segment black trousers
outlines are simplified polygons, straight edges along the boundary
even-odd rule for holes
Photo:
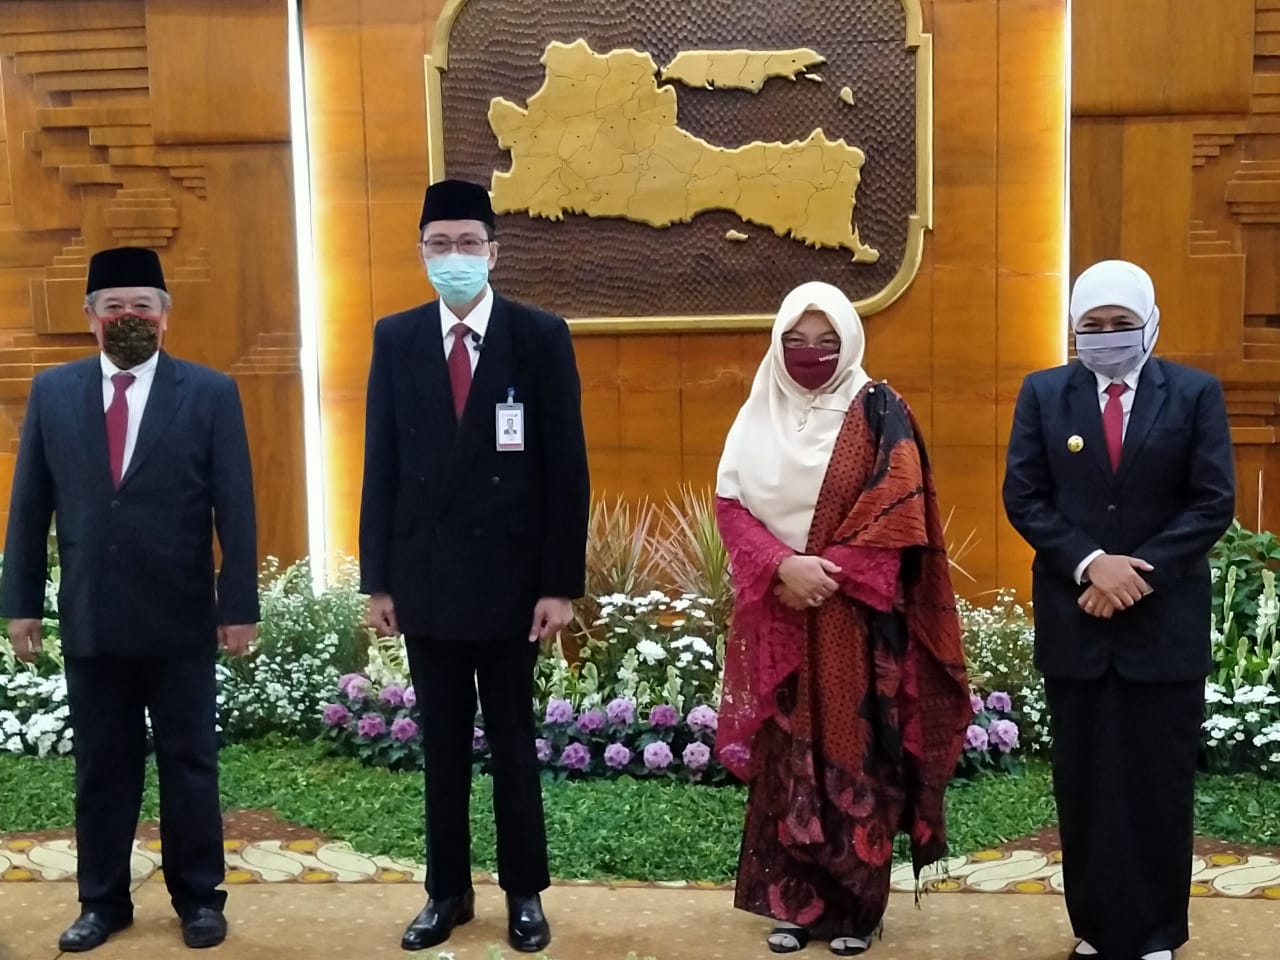
[[[1075,933],[1105,956],[1128,960],[1150,952],[1181,947],[1188,939],[1188,903],[1193,851],[1195,777],[1203,714],[1203,680],[1148,684],[1127,680],[1110,671],[1098,680],[1075,680],[1046,677],[1046,693],[1051,716],[1054,787],[1060,822],[1066,906]]]
[[[145,707],[150,714],[159,780],[161,849],[165,882],[175,909],[181,917],[200,907],[222,908],[227,894],[215,888],[224,880],[223,838],[218,786],[214,659],[211,655],[180,659],[92,657],[66,659],[68,702],[74,733],[77,850],[79,898],[85,910],[95,910],[120,918],[132,916],[130,863],[144,784],[146,748]]]
[[[471,886],[469,812],[472,771],[472,741],[478,688],[486,735],[492,754],[493,797],[500,887],[512,894],[534,895],[550,884],[532,701],[533,673],[539,646],[524,639],[506,643],[443,643],[420,637],[405,638],[421,723],[425,757],[427,893],[436,899],[460,895]]]

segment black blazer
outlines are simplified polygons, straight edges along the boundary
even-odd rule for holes
[[[376,325],[368,386],[364,474],[360,522],[361,590],[391,594],[400,628],[406,634],[448,641],[503,641],[527,639],[535,604],[542,597],[580,598],[584,591],[589,482],[581,408],[580,385],[570,333],[563,320],[496,295],[461,423],[455,418],[444,351],[438,300],[384,318]],[[496,452],[495,405],[506,402],[509,388],[525,410],[525,451]]]
[[[226,374],[160,354],[133,454],[118,490],[112,487],[106,437],[101,367],[98,355],[44,371],[33,379],[15,470],[0,591],[0,616],[37,619],[43,614],[48,531],[54,517],[61,567],[59,606],[64,654],[171,657],[213,653],[217,626],[254,623],[259,619],[255,509],[248,444],[237,386]],[[223,559],[215,584],[213,537],[215,526]]]
[[[1232,520],[1234,504],[1233,452],[1222,387],[1215,376],[1154,357],[1142,368],[1118,471],[1113,473],[1107,456],[1095,375],[1078,362],[1028,375],[1017,398],[1002,495],[1010,522],[1036,551],[1033,567],[1033,601],[1036,637],[1036,665],[1047,675],[1084,679],[1098,677],[1111,666],[1128,679],[1153,682],[1202,678],[1210,667],[1211,585],[1207,554]],[[1154,573],[1144,574],[1155,593],[1107,621],[1088,616],[1076,606],[1083,588],[1074,582],[1074,568],[1095,549],[1138,557],[1154,565]],[[1067,444],[1073,435],[1083,439],[1083,449],[1072,453]]]

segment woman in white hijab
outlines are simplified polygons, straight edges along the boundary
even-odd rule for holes
[[[887,905],[893,836],[901,826],[909,834],[916,871],[946,852],[943,793],[954,771],[971,709],[943,537],[928,463],[918,430],[903,400],[884,383],[873,383],[861,367],[865,336],[849,298],[831,284],[802,284],[784,299],[750,394],[729,432],[717,479],[717,517],[731,561],[735,600],[717,742],[718,756],[750,788],[735,906],[776,921],[767,943],[777,954],[799,950],[813,937],[829,940],[833,954],[852,957],[868,949]]]

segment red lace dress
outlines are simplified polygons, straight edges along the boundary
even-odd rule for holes
[[[932,478],[917,427],[902,398],[882,383],[864,387],[847,414],[819,495],[806,552],[827,557],[841,565],[841,592],[813,612],[786,609],[773,595],[778,564],[792,553],[735,499],[717,501],[718,522],[732,562],[735,602],[716,752],[726,766],[750,785],[735,904],[740,909],[809,927],[816,937],[867,936],[878,927],[887,904],[893,837],[900,829],[909,835],[916,872],[946,854],[943,794],[956,766],[970,709],[954,598]]]

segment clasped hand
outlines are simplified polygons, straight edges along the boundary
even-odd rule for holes
[[[1092,560],[1086,572],[1089,584],[1078,600],[1078,606],[1087,614],[1104,619],[1110,619],[1115,613],[1131,607],[1154,591],[1139,572],[1153,572],[1152,565],[1139,558],[1122,555],[1103,554]]]
[[[806,555],[793,555],[784,559],[777,569],[778,582],[773,593],[782,604],[794,610],[802,610],[819,607],[839,590],[839,584],[833,577],[841,573],[843,568],[826,558]]]

